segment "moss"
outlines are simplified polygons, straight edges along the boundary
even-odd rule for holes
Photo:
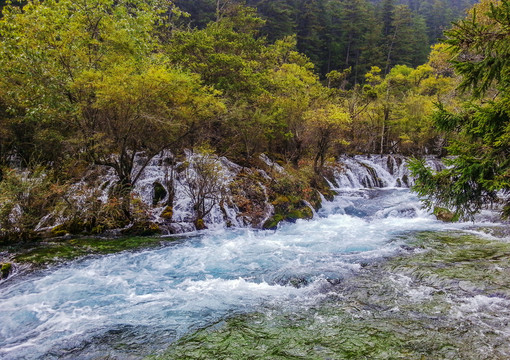
[[[22,251],[15,256],[13,260],[19,263],[30,263],[37,266],[46,264],[57,263],[70,260],[92,254],[106,254],[135,249],[157,246],[161,245],[161,238],[135,236],[137,237],[107,238],[80,238],[62,241],[46,242],[28,250]]]
[[[144,222],[139,222],[135,223],[130,227],[121,231],[122,235],[141,236],[148,236],[158,234],[162,232],[158,224],[152,222],[146,221],[142,221]]]
[[[433,213],[436,217],[437,219],[442,221],[445,222],[457,222],[459,219],[459,215],[454,213],[449,210],[445,208],[438,207],[434,207]]]
[[[278,222],[285,221],[294,222],[298,219],[309,219],[313,218],[313,211],[306,205],[302,204],[299,208],[295,208],[292,206],[281,209],[270,218],[263,224],[263,228],[273,230],[277,228]]]
[[[104,225],[97,225],[93,227],[90,232],[92,233],[90,234],[99,234],[103,233],[106,229],[106,226]]]
[[[57,237],[66,235],[68,232],[65,225],[63,223],[52,228],[50,232],[52,236]]]
[[[282,195],[277,195],[276,199],[272,201],[272,205],[277,206],[286,206],[292,203],[288,196]]]
[[[321,192],[325,199],[329,201],[333,201],[335,196],[339,194],[335,191],[330,189],[322,189]]]
[[[311,209],[306,206],[299,209],[295,209],[289,212],[286,216],[286,220],[309,219],[313,218],[313,213]]]
[[[14,257],[15,262],[28,263],[36,265],[40,265],[74,259],[75,258],[86,255],[88,253],[85,249],[66,244],[50,243],[52,244],[46,244],[30,250]]]
[[[171,206],[167,206],[160,215],[160,217],[164,219],[171,220],[173,216],[173,207]]]
[[[9,275],[12,269],[12,264],[10,263],[2,263],[0,269],[0,278],[3,279],[7,278]]]
[[[153,185],[154,189],[153,204],[153,206],[155,206],[166,197],[167,193],[166,189],[165,188],[161,183],[157,182],[156,181]]]
[[[202,219],[196,219],[194,223],[197,230],[203,230],[207,228],[205,225],[204,220]]]
[[[281,214],[275,214],[264,223],[263,226],[264,229],[273,230],[277,228],[278,223],[284,220],[284,216]]]

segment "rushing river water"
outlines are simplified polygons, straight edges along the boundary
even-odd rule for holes
[[[342,284],[352,284],[363,269],[409,251],[414,234],[421,232],[477,231],[474,223],[444,224],[422,210],[416,197],[406,189],[347,190],[324,207],[312,220],[283,225],[277,231],[256,231],[241,229],[206,232],[178,240],[160,248],[82,259],[57,267],[15,277],[0,284],[0,359],[93,359],[100,358],[137,359],[163,350],[170,344],[198,330],[225,320],[248,314],[281,311],[303,314],[339,290]],[[372,278],[376,285],[382,280],[376,276]],[[371,278],[361,277],[360,282],[369,282]],[[392,279],[406,283],[406,277]]]

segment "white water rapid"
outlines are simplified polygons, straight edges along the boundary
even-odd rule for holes
[[[408,232],[423,230],[439,231],[464,227],[468,224],[444,224],[421,209],[418,200],[408,189],[396,187],[404,175],[400,164],[390,171],[377,162],[364,159],[375,171],[383,188],[364,189],[377,184],[363,183],[362,169],[355,173],[353,164],[349,169],[350,173],[339,174],[337,180],[340,193],[332,202],[327,202],[313,220],[281,225],[277,231],[258,231],[246,229],[216,229],[179,239],[161,248],[87,258],[57,267],[11,278],[0,284],[0,358],[5,360],[20,359],[92,359],[102,356],[118,359],[137,359],[160,349],[193,330],[209,325],[234,314],[256,311],[266,307],[312,304],[327,292],[331,284],[355,273],[366,264],[399,252]]]

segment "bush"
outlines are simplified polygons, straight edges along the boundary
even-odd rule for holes
[[[3,179],[0,183],[0,241],[7,242],[23,242],[35,240],[41,236],[37,229],[44,218],[52,213],[60,200],[62,193],[66,192],[67,186],[58,183],[55,179],[52,172],[42,167],[30,170],[28,169],[22,172],[13,170],[8,170],[4,171]]]

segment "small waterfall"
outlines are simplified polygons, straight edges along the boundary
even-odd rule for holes
[[[196,167],[203,155],[187,151],[183,157],[177,158],[170,151],[165,151],[153,158],[144,170],[134,190],[144,203],[152,205],[151,215],[154,221],[158,223],[170,233],[182,233],[196,230],[194,223],[196,212],[194,208],[193,196],[190,192],[194,184],[189,184],[199,177]],[[206,155],[210,157],[211,166],[215,167],[214,174],[218,187],[210,192],[205,201],[205,207],[212,209],[203,217],[204,225],[209,228],[244,227],[258,227],[271,211],[271,206],[266,200],[261,210],[264,214],[263,218],[259,220],[252,218],[239,208],[239,202],[240,194],[233,194],[232,188],[239,179],[255,171],[244,168],[230,161],[224,157],[217,157],[213,155]],[[158,200],[155,196],[155,185],[165,189],[166,194]],[[256,185],[264,195],[264,200],[268,199],[265,186],[258,181]],[[256,174],[268,179],[267,175],[263,170],[258,170]],[[164,212],[171,208],[171,216],[164,216]]]
[[[200,177],[198,167],[202,161],[209,161],[206,165],[214,168],[210,175],[212,184],[206,184],[209,188],[202,205],[208,210],[201,220],[204,226],[210,229],[237,228],[261,228],[265,221],[274,214],[274,208],[270,202],[266,184],[272,180],[271,175],[284,172],[284,168],[263,154],[258,158],[266,171],[259,169],[245,168],[226,159],[212,154],[200,154],[188,150],[178,156],[166,149],[153,158],[143,170],[133,190],[135,196],[144,204],[144,208],[148,213],[148,220],[159,225],[164,234],[185,233],[195,231],[197,227],[197,198],[193,199],[193,188]],[[341,157],[337,168],[327,180],[333,190],[392,188],[409,188],[414,183],[408,172],[406,158],[398,155],[359,155]],[[106,167],[96,167],[88,172],[83,179],[71,187],[69,198],[75,207],[75,213],[87,214],[99,201],[104,204],[108,202],[111,191],[118,179],[113,169]],[[38,226],[39,230],[49,229],[68,220],[65,213],[53,213],[43,218]],[[145,165],[144,153],[140,153],[135,159],[135,174]],[[426,163],[434,170],[440,170],[444,166],[436,159],[430,156]],[[341,206],[337,198],[334,208],[343,207],[348,214],[351,208]],[[323,198],[323,208],[330,209],[332,205]],[[326,210],[322,209],[319,213],[323,215]]]
[[[342,169],[336,172],[335,177],[339,189],[346,188],[408,188],[412,186],[413,180],[407,167],[407,160],[404,156],[396,155],[357,155],[355,156],[344,156],[339,159]],[[434,170],[441,170],[443,166],[440,161],[433,157],[428,157],[426,160],[427,164]]]

